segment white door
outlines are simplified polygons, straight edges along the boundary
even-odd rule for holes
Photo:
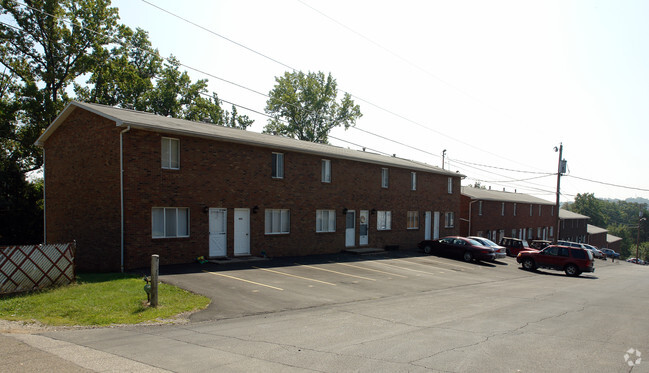
[[[227,210],[223,208],[209,208],[209,257],[227,257]]]
[[[440,212],[436,211],[434,212],[433,227],[433,239],[439,239],[440,233],[439,234],[440,225],[439,227],[440,221]]]
[[[369,239],[368,235],[369,229],[369,211],[367,210],[361,210],[360,213],[359,236],[359,245],[368,245]]]
[[[351,247],[355,246],[355,210],[348,210],[346,214],[346,236],[345,243],[346,247]]]
[[[431,218],[431,213],[430,211],[426,211],[425,214],[425,235],[424,239],[426,240],[430,240],[431,238],[431,223],[432,225]]]
[[[250,255],[250,209],[234,209],[234,256],[241,256]]]

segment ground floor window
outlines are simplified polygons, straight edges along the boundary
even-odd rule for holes
[[[446,212],[445,217],[445,228],[453,228],[454,226],[454,212]]]
[[[265,209],[265,234],[288,234],[290,231],[290,211],[287,209]]]
[[[378,211],[377,214],[377,229],[380,230],[390,230],[391,228],[391,211]]]
[[[316,232],[335,232],[336,228],[335,223],[335,210],[316,210]]]
[[[161,207],[154,207],[152,210],[152,238],[187,237],[189,236],[189,208]]]
[[[408,211],[407,214],[407,229],[418,229],[419,227],[419,218],[418,211]]]

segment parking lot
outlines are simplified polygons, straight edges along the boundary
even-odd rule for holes
[[[210,297],[213,301],[208,310],[192,315],[192,321],[213,320],[280,311],[367,300],[447,289],[485,283],[506,284],[531,277],[546,276],[567,277],[561,272],[547,271],[531,272],[523,271],[513,258],[508,257],[494,262],[468,262],[443,257],[428,255],[418,251],[387,251],[379,254],[362,255],[347,253],[317,256],[284,258],[228,263],[165,267],[161,270],[161,280]],[[580,280],[597,279],[597,271],[592,274],[581,274]],[[596,269],[613,263],[597,260]]]

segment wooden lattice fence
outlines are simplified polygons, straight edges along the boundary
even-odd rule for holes
[[[76,247],[75,243],[35,245],[0,247],[0,294],[7,294],[42,289],[52,286],[57,286],[70,284],[75,280],[74,257]]]

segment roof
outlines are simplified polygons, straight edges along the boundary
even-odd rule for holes
[[[469,197],[474,200],[496,201],[534,204],[547,205],[554,205],[554,203],[549,201],[526,194],[492,190],[472,187],[468,186],[464,186],[460,189],[462,194]]]
[[[559,218],[562,219],[566,220],[579,219],[590,219],[590,217],[583,215],[570,211],[564,209],[560,209],[559,212]]]
[[[621,241],[622,239],[622,238],[609,234],[607,234],[607,243],[611,243]]]
[[[598,234],[607,233],[608,231],[609,230],[599,227],[589,224],[587,224],[587,233],[590,234]]]
[[[235,143],[272,148],[273,149],[318,155],[322,156],[402,168],[451,176],[464,177],[465,175],[420,162],[396,157],[391,157],[369,152],[349,149],[330,145],[298,140],[286,137],[259,133],[222,126],[167,117],[150,113],[96,104],[72,101],[66,107],[37,140],[36,144],[43,147],[45,142],[67,118],[74,110],[83,109],[115,122],[117,127],[128,127],[162,133],[205,138]]]

